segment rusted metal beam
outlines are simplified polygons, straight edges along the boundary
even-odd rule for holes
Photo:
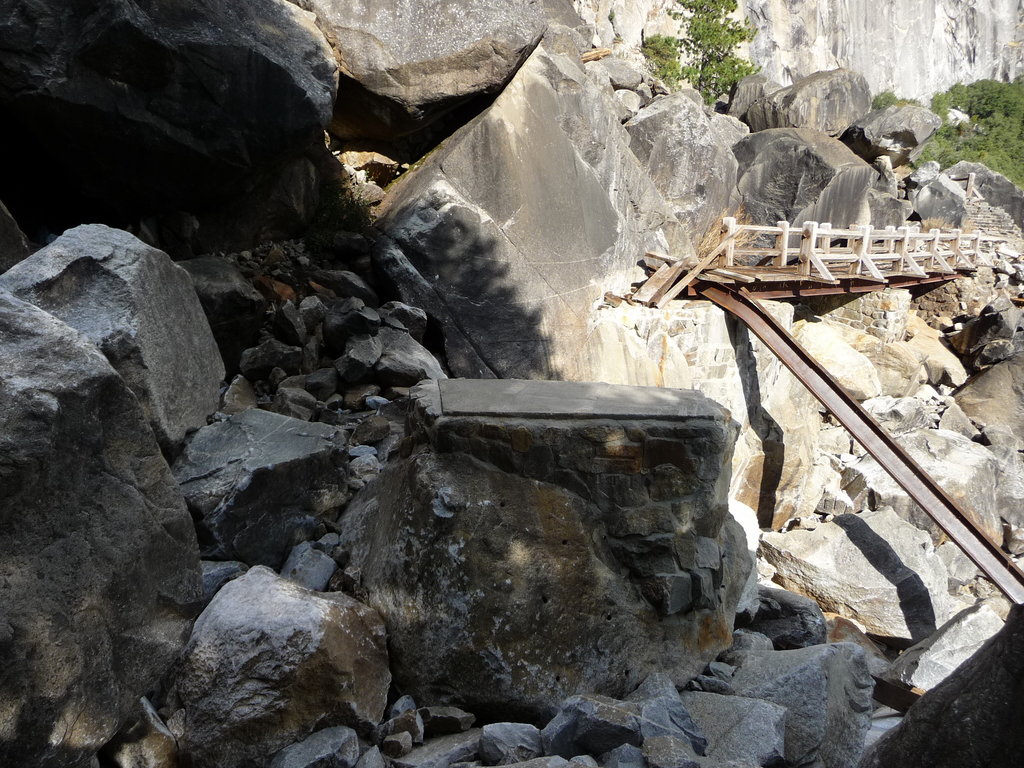
[[[984,534],[971,518],[848,392],[746,291],[704,282],[698,286],[699,293],[740,319],[789,369],[867,451],[877,460],[880,465],[992,581],[1013,603],[1024,604],[1024,574],[1002,550]]]

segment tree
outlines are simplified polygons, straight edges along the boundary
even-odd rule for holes
[[[735,49],[739,44],[753,40],[756,30],[746,21],[737,21],[728,17],[737,9],[737,0],[675,0],[682,10],[677,17],[687,20],[685,34],[679,40],[679,46],[691,62],[682,68],[682,74],[702,95],[709,105],[720,95],[728,92],[737,81],[758,71],[758,67],[735,55]]]

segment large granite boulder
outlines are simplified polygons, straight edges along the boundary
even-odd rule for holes
[[[227,375],[232,377],[237,371],[242,351],[256,345],[267,302],[235,265],[225,259],[214,256],[208,256],[180,262],[180,266],[189,273],[219,349]]]
[[[258,409],[249,409],[199,430],[190,440],[172,468],[196,523],[204,556],[221,560],[238,559],[250,565],[261,564],[279,568],[294,545],[317,534],[325,519],[332,518],[349,498],[345,432],[337,427],[304,421]]]
[[[244,3],[197,0],[186,7],[150,0],[129,4],[114,0],[70,6],[37,0],[26,0],[0,19],[0,36],[6,43],[0,68],[0,101],[5,113],[5,140],[21,146],[5,176],[14,192],[24,176],[41,174],[40,162],[49,155],[63,185],[104,208],[122,213],[178,209],[195,210],[246,188],[258,172],[308,145],[329,121],[336,89],[336,64],[329,47],[309,15],[285,0],[256,0]],[[50,205],[52,186],[38,188]]]
[[[1000,208],[1010,214],[1017,226],[1024,229],[1024,191],[1004,176],[980,163],[961,161],[944,171],[946,175],[957,181],[966,180],[972,172],[975,176],[975,188],[990,205]]]
[[[828,768],[856,768],[858,758],[862,751],[871,716],[873,684],[863,649],[851,643],[836,643],[784,651],[744,651],[739,654],[738,668],[731,680],[737,694],[752,699],[760,699],[785,708],[785,764]]]
[[[725,411],[694,391],[553,382],[444,380],[422,384],[413,391],[410,430],[403,457],[390,461],[377,482],[354,500],[340,521],[342,546],[361,575],[367,602],[385,617],[396,683],[419,701],[460,704],[480,717],[544,722],[567,695],[589,693],[621,697],[653,671],[665,670],[680,685],[731,642],[733,615],[751,565],[742,531],[727,514],[728,463],[736,430]]]
[[[783,86],[762,74],[758,73],[743,78],[733,85],[729,95],[728,114],[740,120],[745,120],[749,107],[757,101],[783,88]]]
[[[172,454],[188,432],[206,424],[206,417],[217,409],[219,388],[225,369],[208,323],[187,272],[176,266],[166,254],[149,246],[128,233],[101,225],[84,225],[71,230],[0,276],[0,287],[36,305],[81,331],[100,349],[136,395],[163,449]]]
[[[955,395],[957,404],[977,424],[987,426],[999,426],[1009,430],[1018,439],[1024,440],[1024,353],[1018,353],[983,371],[964,385]]]
[[[921,221],[927,223],[928,227],[956,228],[962,225],[967,216],[965,189],[950,179],[946,174],[941,173],[923,183],[907,183],[908,198]]]
[[[1019,726],[1024,714],[1024,607],[1015,606],[1003,628],[952,674],[918,701],[898,726],[890,731],[871,748],[860,764],[862,768],[903,768],[909,765],[927,765],[933,768],[983,768],[1015,765],[1024,751],[1024,731]]]
[[[0,669],[0,764],[62,768],[83,765],[134,714],[138,699],[157,684],[181,651],[202,596],[197,545],[188,514],[135,395],[87,338],[40,309],[0,291],[0,457]]]
[[[794,328],[794,336],[798,341],[856,400],[861,401],[876,397],[883,392],[877,371],[868,358],[844,339],[844,331],[840,326],[821,321],[814,322],[798,321]]]
[[[599,361],[586,348],[592,304],[608,290],[625,291],[640,274],[635,264],[648,248],[678,254],[689,242],[646,171],[631,150],[611,90],[590,79],[576,57],[547,53],[542,46],[531,56],[489,109],[456,133],[395,184],[377,224],[385,235],[376,254],[378,265],[397,283],[402,299],[429,312],[443,329],[448,367],[454,375],[472,377],[513,376],[592,380]]]
[[[923,149],[924,144],[942,126],[942,118],[924,107],[913,105],[888,107],[873,111],[855,121],[842,135],[842,141],[861,157],[870,162],[881,156],[887,156],[894,168],[914,161]]]
[[[181,749],[195,768],[237,768],[269,765],[272,754],[318,730],[335,726],[350,726],[367,738],[384,713],[390,681],[384,626],[376,612],[343,593],[316,593],[281,578],[266,568],[257,566],[222,588],[197,620],[183,657],[176,689],[186,713]]]
[[[340,138],[392,139],[414,132],[475,96],[499,92],[534,48],[546,28],[544,6],[537,0],[518,0],[497,4],[479,0],[435,0],[426,4],[415,0],[392,0],[385,5],[365,0],[299,0],[298,4],[314,13],[341,64],[338,104],[329,130]]]
[[[1002,517],[1007,516],[1019,521],[1020,512],[1015,509],[1003,509],[1000,503],[999,485],[1000,469],[998,460],[987,448],[956,432],[938,429],[920,429],[901,436],[900,444],[949,496],[963,508],[966,515],[994,542],[1001,543],[1004,535]],[[936,546],[946,537],[940,528],[909,496],[870,455],[864,455],[844,470],[843,488],[856,503],[865,502],[873,508],[888,507],[920,529],[930,532]]]
[[[720,226],[722,216],[733,214],[740,201],[735,187],[737,163],[731,148],[735,140],[720,141],[720,135],[712,129],[712,123],[730,119],[720,115],[707,116],[702,105],[694,102],[685,93],[676,93],[655,100],[626,124],[633,152],[647,167],[656,186],[697,240],[710,228]]]
[[[0,274],[29,255],[29,245],[26,237],[4,204],[0,200]]]
[[[841,68],[817,73],[796,81],[792,85],[767,94],[750,105],[745,113],[745,121],[754,132],[775,128],[809,128],[838,138],[856,121],[870,112],[871,96],[869,87],[863,76],[851,70]]]
[[[810,129],[781,128],[754,133],[736,143],[734,150],[738,160],[738,187],[747,214],[754,223],[771,224],[784,219],[798,226],[810,220],[841,226],[870,222],[869,194],[879,174],[841,142]]]
[[[947,576],[945,568],[935,555],[928,535],[898,517],[889,508],[839,516],[810,530],[795,530],[785,533],[767,533],[762,536],[761,557],[775,569],[773,580],[785,588],[811,597],[826,611],[855,620],[873,634],[916,642],[929,636],[955,613],[957,606],[947,593]]]

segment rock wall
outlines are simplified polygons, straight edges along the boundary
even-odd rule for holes
[[[900,0],[743,0],[747,17],[759,31],[750,48],[750,56],[767,76],[785,85],[820,70],[848,67],[865,75],[874,94],[888,89],[903,97],[924,100],[954,84],[988,78],[1011,79],[1024,70],[1024,30],[1019,23],[1023,7],[1020,0],[921,0],[911,3]]]

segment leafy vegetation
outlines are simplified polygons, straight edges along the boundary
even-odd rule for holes
[[[943,125],[918,159],[918,163],[934,160],[946,167],[962,160],[979,162],[1004,175],[1019,186],[1024,186],[1024,78],[1019,77],[1010,83],[990,80],[983,80],[967,85],[957,85],[933,97],[931,109],[943,118]],[[970,116],[969,120],[961,122],[950,121],[949,112],[953,108]]]
[[[643,42],[642,51],[650,63],[655,75],[672,87],[686,79],[703,97],[706,103],[711,104],[720,95],[729,91],[735,82],[758,71],[758,67],[735,55],[737,45],[753,39],[756,30],[747,22],[728,18],[737,8],[737,0],[675,0],[681,10],[672,14],[685,22],[685,33],[680,37],[664,35],[650,36]],[[690,63],[685,66],[679,64],[680,52]]]
[[[919,101],[912,99],[907,99],[899,97],[892,91],[884,91],[874,96],[872,103],[872,110],[878,110],[893,106],[921,106]]]
[[[335,235],[339,232],[347,232],[366,233],[372,224],[372,217],[369,207],[349,185],[341,180],[332,180],[323,184],[320,189],[320,198],[316,212],[305,236],[306,249],[315,256],[320,256],[330,252]]]

